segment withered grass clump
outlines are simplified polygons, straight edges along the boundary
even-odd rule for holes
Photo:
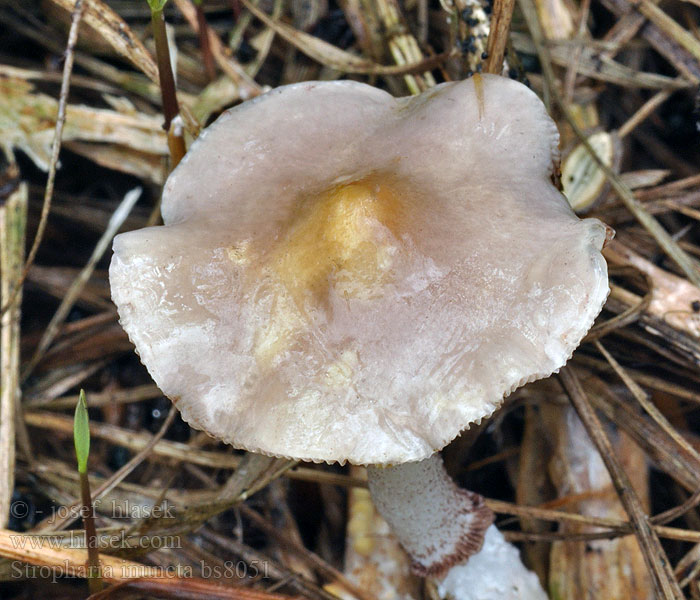
[[[472,0],[248,2],[174,0],[164,6],[180,114],[176,124],[187,146],[222,110],[277,86],[306,80],[347,78],[370,83],[400,97],[481,72],[498,72],[527,83],[545,101],[561,132],[563,188],[581,201],[582,210],[615,228],[616,236],[604,251],[611,273],[611,293],[600,318],[562,374],[520,389],[497,417],[467,431],[443,452],[449,472],[463,485],[480,492],[553,597],[623,599],[700,597],[700,464],[698,426],[700,331],[698,85],[700,81],[700,9],[695,2],[521,0],[517,4]],[[142,368],[118,322],[105,276],[114,234],[160,222],[159,197],[170,163],[148,3],[56,0],[28,3],[11,0],[0,6],[0,269],[2,275],[0,353],[0,579],[4,597],[85,596],[86,586],[63,575],[85,575],[86,550],[80,547],[80,480],[73,453],[73,412],[81,386],[88,391],[92,446],[88,464],[104,580],[159,597],[225,597],[233,586],[242,598],[376,596],[386,587],[431,599],[434,589],[415,581],[361,492],[366,485],[363,470],[324,466],[297,466],[288,461],[238,453],[185,426]],[[607,149],[593,158],[585,141],[594,135],[592,147]]]

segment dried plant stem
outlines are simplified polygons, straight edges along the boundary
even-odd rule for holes
[[[205,14],[202,5],[202,1],[194,3],[197,15],[198,29],[198,35],[202,57],[206,73],[209,81],[214,81],[216,77],[216,68],[209,40],[208,27]]]
[[[297,30],[280,21],[273,20],[265,13],[247,0],[240,0],[245,7],[267,26],[310,58],[341,72],[383,75],[401,75],[413,73],[424,73],[436,67],[446,59],[449,53],[433,56],[416,63],[392,66],[381,65],[340,49],[316,37]],[[175,0],[180,4],[189,0]]]
[[[300,544],[290,539],[279,531],[256,512],[245,505],[240,505],[241,512],[257,526],[266,532],[284,547],[294,552],[312,567],[324,576],[334,581],[340,586],[360,600],[375,600],[370,594],[360,589],[350,581],[344,575],[313,552],[310,551]]]
[[[100,499],[110,492],[122,481],[140,464],[146,459],[154,447],[164,436],[173,422],[177,414],[177,410],[173,404],[162,425],[146,446],[122,467],[100,485],[97,489],[95,495],[95,499]]]
[[[613,448],[578,379],[570,367],[563,367],[560,373],[559,378],[568,394],[571,401],[608,470],[616,490],[625,509],[628,514],[648,567],[658,596],[670,600],[683,600],[684,597],[677,582],[661,544],[646,515],[628,477],[617,460]]]
[[[250,490],[254,488],[256,483],[265,477],[265,475],[276,470],[281,465],[278,458],[251,452],[248,452],[241,457],[239,464],[234,472],[224,485],[223,484],[218,493],[218,499],[224,501],[228,500],[238,502],[242,494],[248,495]]]
[[[131,403],[161,397],[162,393],[158,387],[154,384],[145,384],[137,387],[97,393],[92,393],[90,397],[90,403],[93,408],[103,406],[127,403]],[[51,409],[58,410],[70,408],[74,407],[78,399],[78,395],[63,396],[59,398],[53,399],[48,398],[44,395],[37,397],[31,398],[24,404],[28,408],[38,408],[44,406]],[[110,321],[115,318],[110,312],[105,315]]]
[[[104,579],[115,584],[129,584],[145,592],[157,592],[166,593],[165,597],[179,598],[222,599],[237,598],[241,600],[292,600],[289,596],[229,585],[223,585],[219,582],[206,580],[195,577],[179,577],[170,571],[164,577],[162,569],[102,554],[98,556],[103,567]],[[81,550],[70,548],[59,548],[42,542],[42,537],[26,535],[0,528],[0,556],[9,559],[29,564],[54,568],[63,575],[85,577],[85,553]],[[111,597],[112,588],[94,596],[98,598]]]
[[[112,240],[130,213],[135,204],[141,195],[141,188],[135,188],[126,194],[123,200],[112,216],[105,231],[97,243],[90,258],[71,285],[49,323],[32,357],[23,369],[23,381],[27,378],[44,355],[55,338],[69,313],[94,271],[98,263],[111,244]]]
[[[164,122],[163,127],[167,133],[168,143],[171,159],[171,168],[175,168],[186,152],[182,127],[175,120],[179,113],[179,107],[176,94],[176,90],[170,56],[164,18],[162,9],[151,11],[151,20],[156,49],[159,78],[163,108]]]
[[[601,353],[635,398],[647,413],[668,436],[681,448],[700,463],[700,456],[689,442],[683,438],[655,405],[648,399],[646,394],[642,388],[628,375],[624,369],[599,341],[594,342],[596,347]]]
[[[383,1],[367,3],[365,9],[374,11],[382,26],[391,55],[397,65],[404,65],[422,61],[424,58],[417,41],[408,29],[398,4],[395,0],[383,0]],[[435,79],[429,71],[419,75],[405,75],[404,80],[410,94],[417,94],[435,85]]]
[[[267,555],[250,547],[243,543],[229,536],[225,536],[215,532],[210,527],[206,526],[200,529],[198,534],[208,541],[226,552],[239,556],[249,564],[262,563],[266,560],[269,577],[281,582],[286,582],[301,593],[306,600],[337,600],[337,596],[332,594],[319,586],[314,582],[310,580],[277,561],[273,560]]]
[[[631,435],[637,444],[643,448],[649,459],[681,485],[692,493],[700,488],[700,465],[692,457],[684,452],[680,452],[678,447],[660,428],[656,423],[640,414],[636,407],[632,407],[628,401],[622,399],[611,393],[605,384],[597,378],[589,377],[586,384],[595,390],[592,400],[596,409],[600,411],[609,419],[616,423],[620,429]]]
[[[84,6],[84,19],[87,25],[99,33],[101,38],[113,48],[115,52],[126,58],[152,81],[157,83],[157,69],[152,57],[141,42],[128,25],[116,12],[101,0],[91,0]],[[78,4],[84,0],[51,0],[51,2],[69,12],[78,11]],[[83,66],[91,70],[100,63],[83,54],[80,58]],[[126,79],[123,73],[115,69],[106,71],[102,68],[98,70],[103,75],[107,72],[120,74],[116,81],[120,84],[126,83]]]
[[[583,515],[577,513],[532,506],[524,506],[494,499],[485,498],[485,505],[496,513],[516,516],[523,518],[593,527],[606,528],[607,532],[600,532],[600,538],[609,538],[626,535],[633,533],[633,527],[630,522],[618,518]],[[661,524],[680,516],[692,507],[695,502],[699,501],[697,492],[682,504],[667,511],[650,518],[659,537],[686,541],[695,543],[700,542],[700,532],[665,526]],[[600,539],[593,534],[586,534],[588,539]],[[561,539],[566,537],[562,533],[562,538],[557,537],[545,539]],[[530,532],[523,532],[524,537]],[[510,530],[509,535],[515,533]]]
[[[515,6],[515,0],[495,0],[493,6],[493,11],[489,35],[487,45],[487,57],[484,64],[484,72],[488,73],[497,74],[501,73],[507,44],[514,6]]]
[[[518,3],[529,31],[539,59],[541,64],[542,74],[544,79],[543,92],[543,101],[548,111],[551,112],[552,104],[551,94],[556,82],[551,60],[551,55],[545,41],[544,33],[537,8],[535,4],[535,0],[518,0]]]
[[[221,71],[235,83],[239,88],[241,97],[246,99],[254,97],[264,92],[264,88],[258,84],[250,77],[242,66],[227,54],[225,46],[212,28],[208,28],[207,31],[210,48],[213,56]],[[195,8],[190,0],[174,0],[178,8],[195,32],[200,31]]]
[[[693,284],[700,287],[700,272],[693,261],[656,219],[652,216],[636,198],[630,189],[597,154],[576,121],[569,108],[560,95],[552,67],[550,54],[544,39],[537,11],[532,0],[520,0],[520,4],[538,54],[546,84],[545,89],[545,102],[548,106],[550,96],[554,99],[574,132],[610,183],[612,188],[624,205],[656,241],[665,253],[670,257]]]
[[[637,540],[632,536],[611,539],[595,545],[596,552],[590,552],[586,545],[565,538],[551,547],[549,580],[551,588],[558,590],[561,598],[586,598],[589,589],[596,589],[596,596],[608,600],[628,600],[654,597],[652,582]],[[612,487],[607,470],[584,426],[571,406],[547,406],[549,434],[555,441],[554,454],[548,467],[561,502],[571,502],[571,509],[582,513],[622,518],[627,516]],[[619,434],[611,441],[617,457],[628,473],[631,483],[646,505],[645,493],[648,488],[648,476],[645,453],[627,436]],[[585,533],[601,533],[599,529],[571,524],[562,524],[558,532],[573,535]]]
[[[14,485],[16,427],[20,390],[19,385],[21,277],[24,249],[27,203],[27,184],[21,184],[0,209],[0,251],[1,293],[2,303],[8,305],[8,309],[2,314],[0,325],[0,498],[0,527],[7,526]],[[20,291],[14,295],[15,289]]]
[[[568,104],[572,103],[577,73],[577,69],[583,48],[583,43],[575,47],[566,72],[564,87],[564,99]],[[583,42],[586,30],[586,25],[590,10],[590,0],[583,0],[581,3],[578,28],[576,38]]]
[[[592,532],[581,532],[583,533],[549,531],[541,532],[528,532],[508,530],[503,532],[504,536],[510,541],[580,541],[609,540],[625,536],[630,535],[631,531],[609,530],[600,530]],[[659,537],[692,543],[696,544],[700,543],[700,533],[690,530],[685,530],[663,526],[653,528]]]
[[[183,443],[160,439],[152,448],[154,458],[174,459],[206,467],[229,469],[236,469],[240,463],[240,457],[229,453],[201,450]],[[100,422],[90,422],[90,435],[138,452],[148,445],[152,438],[149,434],[131,431]],[[70,434],[72,430],[72,419],[64,415],[41,411],[29,411],[24,415],[27,425],[44,429],[50,429],[54,433]],[[338,485],[345,481],[341,475],[321,471],[307,467],[290,468],[296,463],[288,460],[283,468],[285,475],[293,479]],[[354,485],[358,483],[355,478],[347,478],[347,485]],[[257,481],[255,486],[248,491],[249,495],[255,489],[259,489]]]
[[[636,128],[662,104],[672,95],[672,90],[661,90],[645,102],[618,130],[618,135],[621,140]]]
[[[240,459],[236,456],[228,453],[199,450],[182,443],[165,440],[160,440],[153,449],[154,456],[182,460],[203,466],[232,469],[237,467]],[[114,426],[99,422],[90,422],[90,436],[107,440],[113,443],[124,446],[132,450],[140,451],[148,444],[152,436],[144,433],[131,431]],[[32,412],[25,413],[25,419],[28,425],[52,430],[54,435],[59,432],[67,435],[72,432],[72,419],[64,415],[46,412]]]
[[[639,12],[652,22],[663,32],[686,50],[698,61],[700,61],[700,42],[689,32],[674,20],[653,2],[649,0],[642,0],[634,4]]]
[[[51,158],[39,224],[22,273],[9,298],[2,306],[0,313],[4,314],[15,301],[21,290],[22,286],[35,259],[47,225],[53,194],[56,171],[66,117],[66,109],[70,84],[70,79],[74,62],[75,48],[77,42],[79,27],[85,8],[84,0],[76,0],[73,12],[65,54],[65,61],[63,70],[56,123],[52,145]]]
[[[85,563],[86,555],[84,549],[58,548],[41,542],[41,536],[22,535],[16,532],[0,529],[0,556],[10,559],[36,565],[44,565],[63,570],[66,575],[85,576]],[[107,555],[100,555],[100,560],[105,569],[105,579],[113,581],[122,581],[132,578],[156,575],[157,569],[133,562],[115,558]],[[21,543],[23,539],[30,540],[37,540],[38,544]]]
[[[117,587],[140,592],[139,597],[174,598],[204,600],[303,600],[301,596],[292,597],[277,593],[231,585],[218,581],[213,581],[188,576],[184,577],[164,576],[160,575],[127,582],[123,582],[94,596],[89,600],[106,600],[114,597],[113,592]]]
[[[697,84],[700,79],[700,63],[687,49],[676,40],[670,31],[666,31],[655,23],[655,18],[647,6],[645,10],[653,17],[648,20],[639,12],[632,8],[637,4],[624,0],[600,0],[603,5],[622,21],[626,20],[631,25],[632,35],[638,30],[640,35],[652,47],[671,63],[683,77]]]
[[[690,281],[696,286],[700,286],[700,274],[693,261],[656,219],[652,216],[634,196],[633,192],[629,188],[601,159],[591,146],[583,133],[578,127],[573,116],[555,92],[554,93],[569,123],[593,159],[609,181],[613,189],[626,207],[655,240],[662,249],[676,264]]]

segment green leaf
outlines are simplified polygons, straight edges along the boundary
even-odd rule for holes
[[[78,402],[76,407],[74,419],[74,441],[79,473],[87,473],[87,464],[90,447],[90,442],[89,419],[85,392],[81,388]]]
[[[168,0],[147,0],[152,13],[162,12]]]

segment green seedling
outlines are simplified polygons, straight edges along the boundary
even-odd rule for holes
[[[83,505],[81,512],[84,524],[86,543],[88,551],[87,574],[90,594],[98,593],[103,587],[100,571],[99,549],[94,516],[94,508],[92,502],[87,466],[90,449],[90,440],[89,419],[85,391],[81,390],[75,412],[74,421],[74,442],[81,485],[81,500]]]

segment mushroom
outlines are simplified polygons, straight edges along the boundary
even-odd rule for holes
[[[557,156],[558,132],[535,93],[515,81],[487,75],[456,83],[446,83],[414,97],[396,99],[379,89],[350,81],[304,83],[281,87],[227,111],[203,133],[165,184],[162,206],[164,224],[115,237],[110,279],[121,322],[157,385],[176,403],[186,422],[240,449],[303,460],[379,465],[369,471],[372,494],[421,573],[440,575],[478,550],[492,518],[477,495],[456,489],[434,454],[471,424],[489,416],[515,388],[560,369],[597,316],[608,293],[606,265],[600,253],[607,228],[595,219],[579,220],[549,179]],[[501,534],[487,530],[487,544]]]

